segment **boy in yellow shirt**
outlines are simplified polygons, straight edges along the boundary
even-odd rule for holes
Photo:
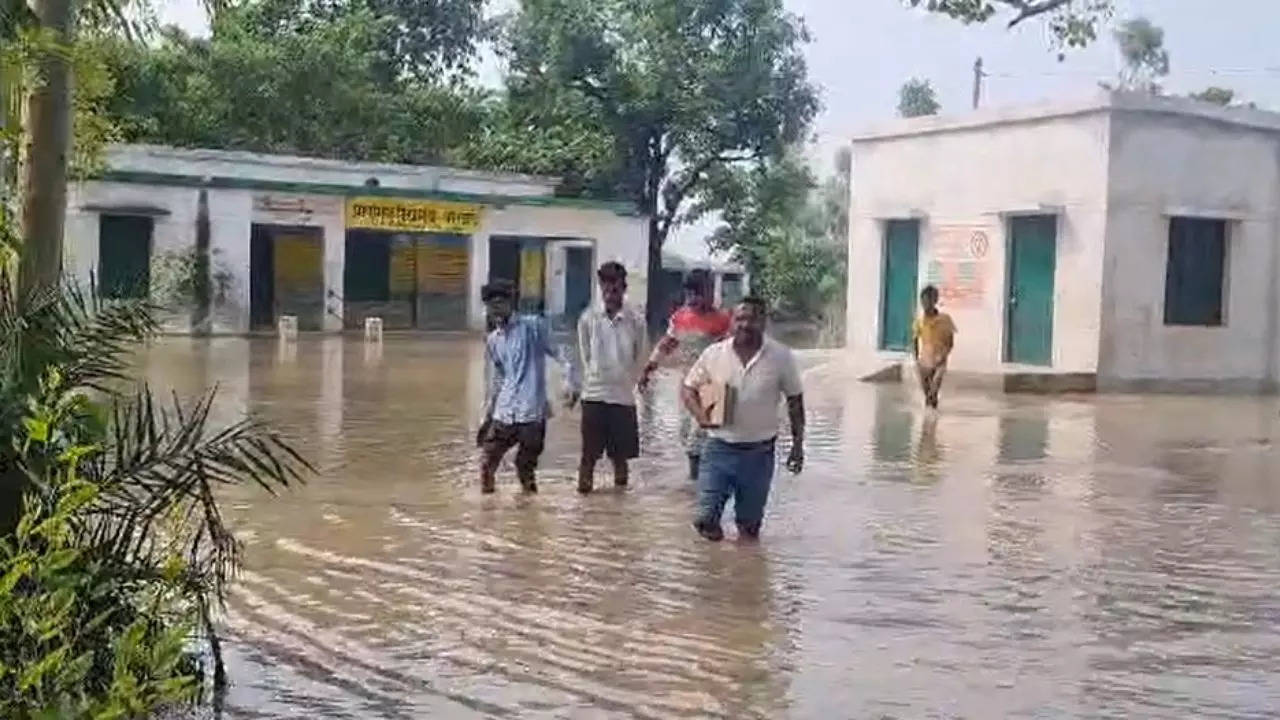
[[[951,317],[937,309],[939,294],[936,287],[929,285],[922,290],[920,297],[923,312],[917,318],[913,326],[913,347],[921,386],[927,407],[936,409],[938,405],[938,394],[946,371],[948,358],[954,344],[954,337],[957,331]]]

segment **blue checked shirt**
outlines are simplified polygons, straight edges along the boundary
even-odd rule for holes
[[[490,332],[486,341],[486,414],[495,421],[506,424],[537,422],[543,421],[551,414],[547,397],[546,358],[552,357],[564,369],[566,390],[577,393],[578,383],[576,370],[570,353],[554,344],[549,325],[544,318],[532,315],[516,315],[511,318],[505,327],[499,327]]]

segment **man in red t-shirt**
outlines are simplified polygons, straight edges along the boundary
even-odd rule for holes
[[[671,316],[666,334],[656,346],[642,374],[639,383],[642,390],[647,386],[654,370],[664,361],[673,355],[682,374],[686,373],[705,349],[728,334],[731,320],[728,314],[714,307],[712,297],[712,278],[706,270],[694,270],[684,279],[684,305],[678,308]],[[680,429],[683,446],[688,457],[690,478],[696,479],[706,433],[687,412],[682,412]]]

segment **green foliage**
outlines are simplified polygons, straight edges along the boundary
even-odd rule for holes
[[[711,3],[694,0],[525,0],[505,33],[505,50],[511,69],[507,84],[522,123],[546,130],[561,121],[551,108],[582,109],[580,123],[608,140],[613,158],[601,163],[594,140],[584,166],[598,177],[610,173],[615,194],[634,199],[651,220],[649,242],[650,264],[655,263],[668,232],[713,175],[733,165],[761,163],[803,139],[819,106],[816,90],[809,84],[802,49],[809,37],[800,19],[785,10],[780,0],[721,0]]]
[[[61,46],[48,34],[33,29],[14,29],[14,38],[0,49],[0,98],[4,107],[0,108],[0,150],[4,157],[4,174],[0,181],[8,188],[15,184],[22,132],[22,98],[41,81],[37,59],[44,52],[66,53],[76,79],[76,92],[73,99],[73,139],[69,173],[74,178],[86,177],[99,170],[103,150],[106,145],[119,139],[120,133],[114,122],[102,112],[103,105],[115,90],[113,78],[91,44],[79,43],[69,49]]]
[[[941,107],[936,97],[936,93],[929,80],[913,78],[902,84],[899,93],[899,101],[897,111],[901,117],[911,118],[938,114]]]
[[[707,203],[696,210],[720,209],[721,225],[710,239],[713,249],[729,252],[751,270],[753,290],[765,297],[779,316],[791,319],[830,321],[842,317],[846,275],[848,190],[847,164],[837,163],[837,174],[819,187],[802,159],[790,153],[779,160],[751,168],[727,168],[715,174],[709,184]]]
[[[1231,89],[1213,86],[1196,93],[1192,93],[1188,96],[1192,99],[1225,107],[1231,106],[1235,99],[1235,91]]]
[[[267,32],[256,25],[263,6],[251,4],[220,14],[209,40],[192,39],[173,29],[166,30],[153,48],[104,37],[102,52],[117,81],[118,93],[106,109],[129,141],[390,162],[439,163],[451,159],[451,150],[462,145],[484,118],[478,92],[437,85],[407,77],[388,78],[382,46],[394,20],[352,10],[332,20],[294,19],[289,27]]]
[[[183,602],[179,558],[173,557],[169,572],[144,580],[105,561],[98,549],[83,543],[83,519],[100,499],[100,486],[79,476],[80,462],[100,449],[78,443],[95,434],[94,408],[84,394],[64,391],[54,372],[42,384],[40,395],[29,400],[25,437],[12,438],[22,443],[21,459],[26,467],[40,467],[40,492],[31,495],[15,535],[0,542],[0,717],[142,717],[158,707],[188,702],[197,696],[199,668],[185,649],[195,625],[171,610]]]
[[[615,160],[613,137],[583,99],[565,92],[557,102],[542,103],[545,97],[523,98],[507,96],[484,104],[485,120],[459,150],[457,157],[464,165],[502,171],[552,175],[562,178],[559,193],[574,196],[614,197],[614,184],[618,171]]]
[[[985,22],[999,16],[1011,27],[1034,18],[1045,18],[1049,30],[1057,45],[1062,48],[1077,48],[1086,46],[1097,39],[1100,26],[1110,19],[1114,11],[1114,0],[904,0],[908,5],[949,16],[967,24]]]
[[[149,306],[124,302],[98,307],[71,285],[52,289],[18,300],[13,285],[15,260],[13,229],[6,213],[0,221],[0,435],[0,536],[0,717],[103,718],[147,717],[158,709],[197,698],[202,672],[191,639],[205,638],[214,650],[215,678],[221,665],[210,610],[221,604],[239,561],[240,546],[223,522],[214,488],[236,484],[256,484],[270,493],[299,481],[309,466],[273,432],[250,420],[216,431],[208,428],[212,393],[188,404],[174,399],[169,409],[158,407],[145,387],[124,395],[131,353],[156,330]]]
[[[153,303],[168,310],[188,309],[197,299],[201,269],[207,270],[211,277],[212,300],[219,304],[226,302],[233,278],[230,270],[220,258],[221,248],[210,249],[210,268],[200,262],[195,246],[184,249],[164,251],[154,257],[151,266],[150,297]]]
[[[1123,64],[1120,79],[1122,89],[1159,94],[1160,90],[1159,79],[1168,75],[1170,67],[1169,55],[1164,46],[1164,31],[1146,18],[1138,17],[1124,23],[1114,34]]]

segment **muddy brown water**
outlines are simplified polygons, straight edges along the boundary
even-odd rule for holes
[[[673,379],[664,377],[642,407],[644,449],[629,491],[579,498],[573,490],[577,415],[562,412],[551,424],[538,497],[520,496],[508,466],[496,497],[477,493],[473,438],[482,391],[481,344],[471,339],[393,338],[380,347],[334,336],[282,347],[272,340],[164,340],[145,356],[150,382],[186,393],[219,384],[218,420],[255,413],[290,435],[321,470],[310,484],[273,500],[249,489],[228,492],[229,515],[247,544],[246,566],[225,621],[231,685],[223,718],[860,718],[1273,717],[1280,704],[1280,422],[1273,399],[1194,397],[1009,398],[959,392],[946,394],[940,415],[926,416],[903,388],[855,384],[808,358],[809,467],[797,478],[778,476],[761,545],[706,544],[688,526],[693,496],[677,446]]]

